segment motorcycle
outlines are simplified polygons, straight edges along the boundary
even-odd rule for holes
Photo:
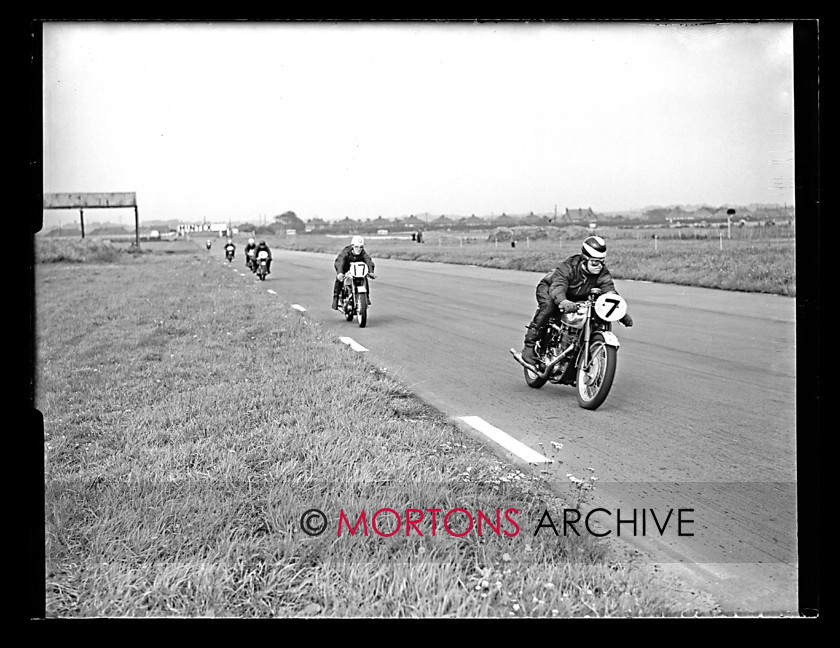
[[[601,406],[609,394],[615,377],[619,340],[611,330],[612,324],[622,318],[627,312],[627,303],[618,293],[604,293],[599,289],[593,287],[586,301],[578,303],[576,309],[551,318],[542,339],[536,342],[534,349],[539,361],[536,366],[526,362],[517,350],[509,349],[513,356],[524,368],[525,381],[531,388],[540,388],[547,382],[576,387],[578,405],[585,409],[594,410]]]
[[[355,317],[358,321],[360,328],[364,328],[367,322],[368,302],[368,289],[367,278],[375,279],[374,275],[370,273],[366,263],[360,261],[351,263],[350,267],[344,277],[342,289],[338,303],[339,311],[343,313],[347,321],[352,321]]]
[[[254,273],[256,272],[257,266],[255,254],[255,249],[253,248],[246,251],[246,264],[249,269]]]
[[[260,280],[264,281],[266,276],[268,273],[268,254],[265,250],[261,250],[257,256],[256,261],[255,271]]]
[[[235,252],[235,248],[232,246],[226,246],[225,251],[226,258],[229,263],[233,260]]]

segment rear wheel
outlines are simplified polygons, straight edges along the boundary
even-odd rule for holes
[[[592,336],[589,347],[589,357],[590,361],[588,367],[578,366],[576,379],[577,399],[580,406],[585,409],[593,410],[598,408],[605,400],[613,384],[617,363],[617,349],[613,346],[606,344],[602,335],[597,333]]]
[[[360,328],[364,328],[366,326],[367,316],[367,309],[368,305],[367,300],[367,295],[364,293],[360,293],[358,296],[358,300],[357,311],[356,315],[359,323]]]

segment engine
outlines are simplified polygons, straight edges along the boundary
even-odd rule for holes
[[[579,332],[579,327],[575,327],[565,322],[560,323],[558,335],[558,352],[564,351],[568,346],[574,342]]]

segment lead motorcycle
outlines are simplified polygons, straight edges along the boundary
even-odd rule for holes
[[[227,261],[230,262],[233,260],[235,253],[235,247],[232,245],[227,245],[225,248],[225,253]]]
[[[513,356],[524,368],[525,381],[531,387],[540,389],[546,382],[576,386],[578,404],[584,409],[595,410],[603,404],[613,384],[617,362],[618,339],[611,330],[612,324],[622,318],[627,312],[627,302],[617,293],[604,293],[599,289],[593,287],[587,300],[579,303],[574,311],[560,314],[550,320],[545,334],[535,345],[534,349],[539,361],[536,366],[528,364],[516,349],[509,349]]]
[[[375,275],[369,273],[369,269],[366,263],[360,261],[351,263],[347,272],[344,276],[343,284],[338,303],[339,311],[343,313],[347,321],[352,321],[355,317],[358,321],[360,328],[364,328],[367,322],[368,304],[368,279],[375,279]]]

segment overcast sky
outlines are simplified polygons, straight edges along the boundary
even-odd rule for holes
[[[136,192],[141,220],[170,219],[253,222],[291,210],[303,219],[390,218],[421,213],[456,215],[516,214],[590,207],[597,212],[639,209],[649,205],[793,203],[793,28],[790,22],[695,25],[644,23],[410,23],[362,24],[49,22],[43,25],[44,192]],[[133,210],[96,210],[85,219],[133,221]],[[44,224],[79,220],[76,212],[51,210],[44,213]]]

